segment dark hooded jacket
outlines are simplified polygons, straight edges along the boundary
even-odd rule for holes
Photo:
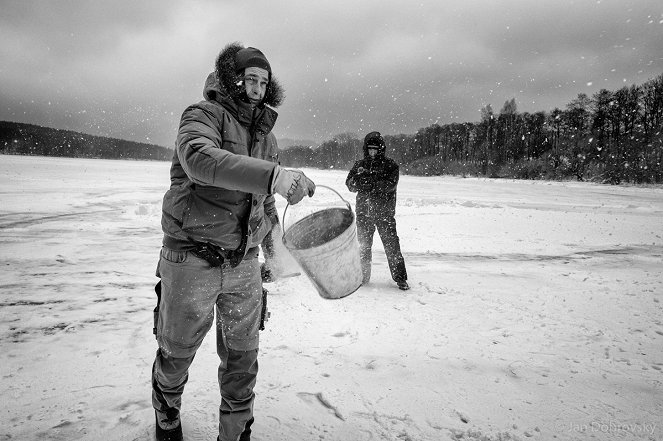
[[[171,184],[163,199],[162,214],[162,225],[165,247],[181,250],[191,249],[198,243],[206,243],[231,256],[235,262],[243,257],[248,249],[259,245],[271,228],[276,215],[273,195],[269,195],[271,182],[277,160],[277,142],[272,130],[278,114],[269,106],[279,106],[284,95],[277,81],[272,77],[263,102],[253,110],[242,98],[243,90],[236,85],[239,79],[234,67],[234,55],[242,46],[234,44],[226,47],[218,57],[216,71],[208,76],[203,93],[205,99],[185,109],[182,115],[170,172]]]
[[[381,145],[375,157],[371,158],[368,153],[367,143],[365,138],[363,147],[364,159],[355,162],[346,179],[346,186],[352,192],[357,192],[356,207],[358,217],[366,216],[373,217],[394,217],[396,204],[396,193],[399,176],[399,166],[395,161],[385,156],[385,145]]]

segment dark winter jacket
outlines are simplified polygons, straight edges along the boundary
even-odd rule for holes
[[[364,159],[357,161],[353,166],[346,179],[346,186],[352,192],[358,192],[356,200],[356,208],[358,217],[365,216],[374,217],[393,217],[395,213],[397,184],[399,179],[399,165],[390,158],[385,157],[385,149],[383,145],[374,158],[369,157],[366,143],[364,143]]]
[[[232,67],[226,71],[209,74],[205,84],[203,101],[188,107],[182,115],[170,172],[171,184],[163,199],[162,226],[166,247],[184,250],[193,248],[195,242],[209,243],[226,252],[243,257],[248,249],[259,245],[271,228],[276,212],[273,195],[269,195],[271,181],[277,160],[277,145],[275,135],[271,132],[278,114],[265,104],[277,106],[282,101],[282,91],[275,81],[271,82],[263,104],[253,111],[249,105],[240,99],[238,90],[228,91],[223,85],[233,84],[235,72]]]

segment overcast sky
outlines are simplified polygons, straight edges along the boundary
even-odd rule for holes
[[[218,52],[231,40],[262,49],[287,93],[275,130],[277,137],[325,141],[342,132],[355,132],[359,137],[374,129],[386,134],[411,133],[435,123],[479,121],[481,108],[489,103],[497,113],[508,99],[515,98],[519,110],[532,112],[563,107],[580,93],[591,95],[602,88],[610,90],[642,83],[663,73],[663,3],[659,0],[384,0],[186,1],[144,0],[76,1],[0,0],[0,120],[24,122],[168,146],[173,145],[181,112],[188,105],[202,99],[202,86]]]

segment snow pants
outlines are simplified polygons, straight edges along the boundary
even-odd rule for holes
[[[396,229],[396,222],[393,216],[380,217],[380,216],[373,217],[358,213],[357,216],[357,232],[360,249],[360,261],[361,261],[364,283],[368,283],[371,274],[372,252],[373,239],[376,228],[383,244],[392,278],[396,283],[407,280],[407,274]]]
[[[253,415],[254,390],[258,369],[259,329],[262,299],[262,288],[257,248],[251,251],[238,266],[233,268],[226,264],[220,267],[211,267],[208,262],[190,252],[174,251],[164,247],[161,252],[157,274],[161,279],[161,297],[155,327],[159,346],[153,366],[152,379],[152,402],[155,409],[162,411],[171,408],[181,409],[182,394],[188,378],[188,370],[203,339],[213,324],[216,310],[216,342],[219,359],[218,376],[221,398],[219,421],[219,440],[224,441],[236,441]]]

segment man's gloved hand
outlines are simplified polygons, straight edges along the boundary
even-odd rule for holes
[[[271,188],[271,192],[279,194],[287,200],[289,204],[293,205],[301,201],[305,195],[312,197],[315,191],[315,184],[309,179],[301,171],[285,169],[277,166],[275,170]]]
[[[357,188],[360,190],[364,191],[368,191],[372,190],[373,186],[373,182],[370,176],[364,175],[357,177]]]

